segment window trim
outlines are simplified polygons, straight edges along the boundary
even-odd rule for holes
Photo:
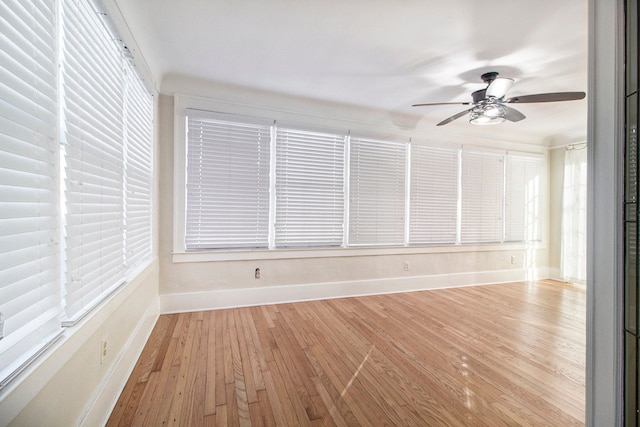
[[[411,246],[373,246],[361,247],[282,249],[223,250],[212,250],[193,252],[172,252],[172,263],[211,262],[275,260],[282,259],[300,259],[346,257],[380,256],[399,255],[427,254],[503,251],[541,250],[549,248],[546,241],[537,242],[515,242],[476,244],[419,245]]]

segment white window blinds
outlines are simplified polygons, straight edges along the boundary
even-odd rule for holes
[[[123,57],[121,48],[89,1],[62,0],[61,4],[62,28],[61,86],[62,108],[62,148],[64,157],[66,272],[64,303],[65,324],[72,324],[128,279],[136,267],[152,258],[152,181],[153,107],[152,98],[136,76],[132,66]]]
[[[128,268],[134,268],[152,256],[153,216],[152,183],[153,173],[153,100],[140,81],[130,64],[126,62],[125,121],[125,190],[125,225],[126,263]]]
[[[542,239],[541,207],[544,166],[544,158],[540,156],[521,154],[523,155],[509,153],[505,157],[505,236],[504,241],[538,241]]]
[[[0,389],[43,350],[62,331],[61,324],[70,326],[136,272],[130,268],[152,258],[152,217],[153,107],[152,98],[134,75],[133,67],[123,59],[121,48],[89,1],[61,0],[35,0],[30,2],[0,1],[0,199],[2,203],[0,236]]]
[[[529,153],[512,153],[484,148],[470,148],[435,146],[366,137],[289,122],[284,123],[229,114],[187,109],[186,201],[185,244],[187,250],[216,249],[264,249],[353,246],[389,246],[542,240],[544,156]]]
[[[187,110],[187,179],[185,249],[238,248],[267,248],[269,235],[270,152],[271,127],[269,122],[250,120],[237,121],[224,115],[194,110]]]
[[[349,245],[404,245],[405,206],[406,143],[391,142],[352,137],[350,144],[350,176],[349,187],[350,195],[349,218]]]
[[[64,100],[63,117],[66,127],[63,137],[66,166],[66,254],[67,266],[66,279],[65,312],[68,319],[73,319],[100,299],[102,295],[122,282],[125,269],[123,248],[124,230],[123,218],[124,162],[123,132],[124,126],[123,106],[124,102],[124,89],[120,52],[89,3],[66,0],[62,2],[63,38],[63,65],[61,74]]]
[[[54,1],[34,0],[27,2],[0,2],[0,32],[2,36],[0,54],[0,201],[2,205],[0,212],[0,349],[0,388],[60,331],[60,295],[58,243],[58,205],[59,193],[57,187],[56,95],[55,10]]]
[[[503,153],[499,153],[467,150],[462,150],[461,190],[461,224],[460,243],[501,242],[503,237],[504,169]]]
[[[276,199],[275,222],[275,246],[280,248],[295,247],[316,247],[339,246],[343,243],[344,203],[344,176],[345,142],[346,136],[342,135],[277,125],[276,131]]]
[[[458,196],[458,150],[437,148],[412,143],[411,151],[410,224],[409,244],[456,243]]]

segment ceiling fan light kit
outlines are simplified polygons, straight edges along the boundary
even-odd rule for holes
[[[502,123],[506,120],[506,109],[498,102],[496,98],[489,98],[489,99],[481,101],[478,105],[471,109],[469,123],[476,125],[492,125]]]
[[[506,121],[517,122],[527,117],[519,111],[506,105],[510,103],[533,103],[565,101],[582,99],[586,96],[585,92],[560,92],[518,96],[505,99],[506,92],[510,89],[515,80],[508,78],[500,78],[498,72],[487,72],[481,76],[481,81],[487,83],[487,87],[472,93],[473,102],[457,102],[416,104],[412,106],[461,105],[474,105],[470,109],[460,112],[440,122],[437,126],[445,125],[469,113],[470,117],[469,123],[476,125],[489,125],[502,123]]]
[[[478,107],[471,110],[469,123],[476,125],[490,125],[502,123],[506,121],[504,108],[497,106],[492,106],[483,109]]]

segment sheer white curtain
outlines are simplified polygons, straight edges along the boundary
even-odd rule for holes
[[[563,201],[562,234],[562,273],[565,281],[584,284],[586,280],[586,233],[587,179],[587,155],[586,148],[575,148],[566,150],[565,157]]]

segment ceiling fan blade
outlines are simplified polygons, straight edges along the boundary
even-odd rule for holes
[[[585,92],[558,92],[554,93],[550,93],[527,95],[513,97],[506,100],[503,102],[510,103],[529,103],[552,102],[562,101],[577,100],[583,99],[586,95]]]
[[[445,102],[443,103],[427,103],[413,104],[412,107],[427,106],[447,105],[470,105],[473,103],[469,102]]]
[[[517,110],[508,106],[504,105],[505,113],[505,118],[510,121],[513,122],[517,122],[522,120],[526,118],[524,114]]]
[[[515,80],[508,78],[497,78],[492,81],[489,85],[486,90],[486,97],[502,98],[511,87]]]
[[[469,109],[456,114],[442,121],[435,126],[440,126],[445,125],[467,114],[472,109]]]

